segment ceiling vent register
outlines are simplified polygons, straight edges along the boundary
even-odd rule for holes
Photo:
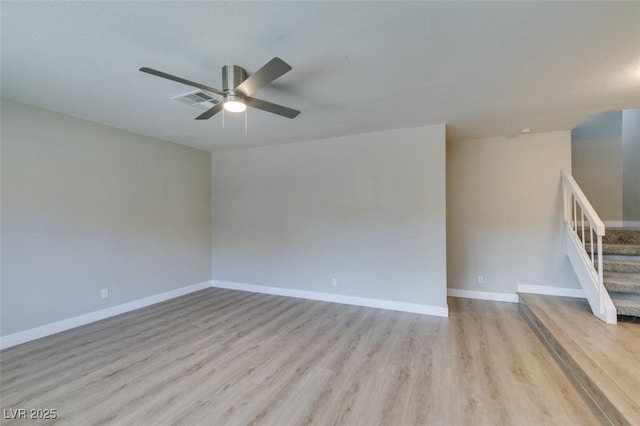
[[[208,110],[220,102],[209,94],[201,90],[196,90],[173,97],[172,99],[183,103],[197,109],[202,110]]]

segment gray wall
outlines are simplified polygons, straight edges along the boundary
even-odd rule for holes
[[[622,141],[622,111],[614,111],[594,115],[572,130],[572,173],[574,178],[583,191],[602,220],[609,221],[621,221],[623,217],[623,164]]]
[[[445,185],[445,125],[365,134],[326,140],[213,154],[214,205],[213,210],[213,276],[215,280],[298,289],[436,306],[446,306]],[[331,287],[331,277],[338,277],[338,287]]]
[[[207,280],[211,274],[211,206],[210,153],[108,127],[2,99],[1,110],[1,201],[2,205],[1,334],[5,335]],[[110,298],[101,300],[101,288],[109,288]]]
[[[622,112],[622,140],[623,162],[623,220],[628,221],[640,221],[640,109],[626,110]]]
[[[576,288],[580,287],[563,250],[561,190],[561,170],[571,167],[570,135],[569,131],[532,134],[515,138],[491,138],[447,143],[447,255],[449,287],[457,289],[501,293],[516,293],[518,284]],[[477,275],[483,275],[484,283],[478,283]]]

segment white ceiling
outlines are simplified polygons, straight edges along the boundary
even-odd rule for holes
[[[209,150],[222,150],[326,138],[373,131],[447,123],[449,140],[509,135],[526,126],[538,131],[569,130],[592,113],[608,110],[640,107],[640,2],[112,2],[1,2],[1,93],[3,97],[150,136]],[[201,111],[169,99],[192,88],[136,71],[144,65],[221,89],[221,65],[237,63],[252,73],[276,55],[292,65],[294,69],[254,96],[303,111],[294,121],[257,110],[248,110],[249,135],[244,137],[243,119],[227,113],[225,130],[220,114],[207,121],[193,120]]]

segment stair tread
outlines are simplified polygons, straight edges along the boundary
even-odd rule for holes
[[[617,277],[604,277],[604,284],[607,290],[610,292],[629,293],[640,294],[640,279],[632,279]]]
[[[602,254],[627,254],[632,256],[636,255],[640,255],[640,245],[630,244],[602,244]]]
[[[609,254],[622,255],[640,255],[640,245],[622,244],[603,244],[603,254],[605,255]],[[590,245],[587,245],[587,252],[591,253],[590,252]]]
[[[616,245],[640,245],[640,229],[622,228],[605,228],[605,234],[602,238],[603,244]],[[590,241],[592,234],[588,226],[585,226],[584,231],[584,239],[588,242]],[[582,235],[582,230],[579,226],[576,232],[580,235]]]
[[[640,260],[619,260],[603,259],[603,271],[608,272],[619,272],[636,273],[640,273]]]
[[[640,229],[622,228],[608,228],[605,232],[605,240],[602,242],[617,244],[640,244]]]

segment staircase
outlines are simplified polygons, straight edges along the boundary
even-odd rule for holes
[[[616,308],[618,315],[629,317],[640,317],[640,229],[607,228],[602,245],[603,255],[603,282]]]
[[[640,322],[640,229],[620,228],[605,228],[604,224],[576,182],[568,171],[562,171],[563,206],[563,220],[565,227],[565,244],[567,255],[594,315],[608,324],[616,324],[618,319],[634,322]]]

